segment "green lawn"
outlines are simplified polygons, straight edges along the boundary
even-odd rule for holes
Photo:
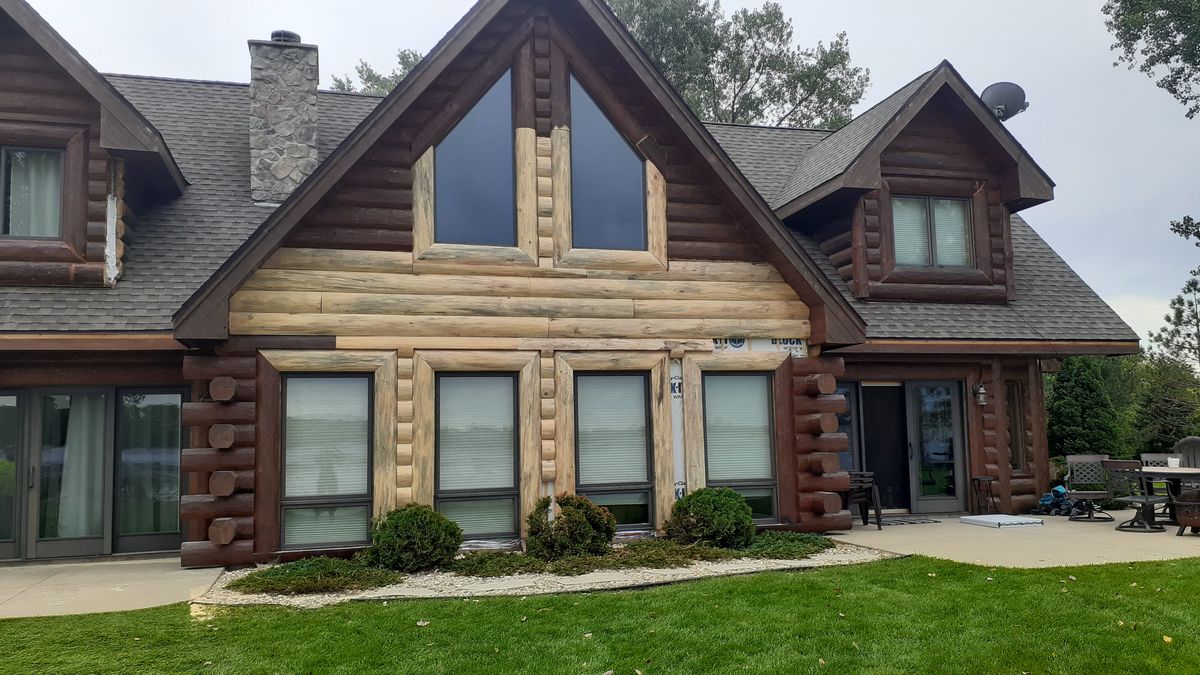
[[[184,605],[107,615],[0,621],[0,670],[7,672],[346,672],[377,671],[423,673],[629,673],[830,672],[1063,673],[1200,672],[1200,560],[1044,570],[991,569],[916,557],[856,566],[801,572],[781,572],[694,582],[640,591],[521,598],[345,604],[313,611],[258,607],[222,610],[209,622],[194,621]]]

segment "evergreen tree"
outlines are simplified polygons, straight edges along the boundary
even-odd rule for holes
[[[1051,396],[1047,403],[1048,417],[1048,440],[1051,455],[1086,454],[1099,454],[1120,455],[1118,415],[1109,396],[1103,379],[1099,362],[1095,357],[1071,357],[1064,360],[1061,371],[1055,376]]]
[[[1142,367],[1141,379],[1134,418],[1134,426],[1141,452],[1161,453],[1169,451],[1177,440],[1195,432],[1198,408],[1197,393],[1197,376],[1187,362],[1162,354],[1148,357]]]

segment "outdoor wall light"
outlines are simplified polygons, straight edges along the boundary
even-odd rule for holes
[[[986,387],[982,382],[978,382],[975,386],[973,390],[976,402],[981,406],[986,406],[988,402],[988,393]]]

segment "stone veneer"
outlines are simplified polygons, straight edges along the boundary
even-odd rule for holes
[[[252,199],[257,202],[281,203],[314,171],[318,163],[317,136],[318,109],[317,94],[319,73],[317,46],[293,42],[252,40],[248,42],[251,56],[250,109],[250,170]]]

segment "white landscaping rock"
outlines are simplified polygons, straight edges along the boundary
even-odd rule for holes
[[[459,576],[451,572],[436,571],[408,575],[402,583],[368,590],[337,593],[298,595],[245,594],[225,589],[229,582],[252,572],[254,568],[227,572],[222,575],[208,593],[196,599],[193,603],[207,605],[247,605],[272,604],[300,608],[313,608],[354,600],[416,599],[421,598],[462,598],[492,596],[518,596],[644,587],[679,581],[766,571],[814,568],[870,562],[895,556],[889,553],[847,544],[840,544],[801,560],[778,560],[745,558],[724,561],[698,562],[683,568],[655,569],[604,570],[577,576],[564,576],[549,574],[524,574],[495,578]]]

